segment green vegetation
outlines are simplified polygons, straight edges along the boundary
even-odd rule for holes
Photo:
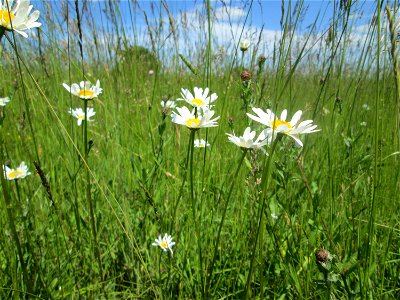
[[[271,54],[262,51],[263,40],[242,52],[236,44],[228,55],[218,55],[210,36],[213,22],[209,0],[203,3],[208,16],[204,35],[198,40],[198,52],[170,51],[158,31],[162,26],[148,27],[153,36],[147,48],[129,44],[124,27],[117,21],[121,3],[111,2],[105,6],[105,14],[111,17],[112,33],[97,25],[89,12],[79,16],[87,22],[83,31],[84,43],[80,54],[78,32],[70,24],[76,24],[74,3],[69,2],[69,39],[56,33],[61,23],[45,19],[54,2],[42,7],[41,19],[48,27],[39,29],[42,42],[32,42],[35,29],[31,30],[27,39],[7,30],[1,40],[0,97],[10,96],[11,101],[0,107],[1,163],[15,168],[24,160],[33,174],[19,180],[2,180],[0,203],[0,298],[55,299],[73,298],[114,299],[398,299],[400,295],[399,225],[400,163],[400,109],[394,12],[384,15],[385,7],[377,5],[374,20],[357,45],[351,41],[354,30],[350,17],[356,10],[351,1],[335,4],[331,25],[325,32],[311,28],[296,39],[305,3],[287,4],[282,11],[282,33]],[[298,109],[303,111],[302,120],[311,119],[321,132],[300,136],[304,146],[296,147],[292,138],[282,135],[266,148],[269,156],[258,150],[244,151],[229,141],[225,133],[242,134],[248,125],[259,134],[265,127],[245,116],[254,107],[269,108],[279,116],[283,109],[288,109],[288,120]],[[160,107],[161,99],[180,99],[181,88],[208,87],[219,96],[212,108],[220,118],[216,127],[193,130],[171,122],[172,109]],[[99,78],[103,92],[95,100],[84,101],[70,94],[61,84],[79,82],[84,79],[95,83]],[[94,107],[96,115],[79,127],[67,110],[85,106]],[[170,233],[174,241],[173,254],[152,245],[156,238]],[[193,139],[207,139],[211,147],[193,148]],[[171,23],[171,39],[178,43],[179,34]],[[101,39],[102,34],[113,34],[115,39]],[[155,2],[163,12],[169,6]],[[91,8],[96,2],[84,2]],[[177,101],[179,107],[189,105]]]

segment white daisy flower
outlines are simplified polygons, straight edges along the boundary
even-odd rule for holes
[[[74,109],[70,108],[69,111],[69,112],[73,117],[77,118],[77,125],[80,126],[81,126],[83,120],[85,120],[85,114],[83,109],[82,108],[78,108]],[[87,119],[89,122],[92,121],[90,118],[95,115],[94,109],[92,108],[87,108]]]
[[[6,98],[0,98],[0,106],[5,106],[9,101],[10,103],[10,98],[8,97],[4,97]]]
[[[28,35],[23,31],[29,29],[36,27],[40,27],[42,23],[36,22],[39,17],[40,13],[38,10],[33,11],[30,15],[30,13],[33,7],[28,0],[1,0],[0,7],[0,26],[4,28],[9,31],[13,30],[17,32],[27,39]]]
[[[208,144],[204,139],[197,139],[195,140],[194,141],[194,147],[197,148],[204,148],[210,146],[209,142]]]
[[[220,118],[219,116],[213,119],[212,118],[215,113],[213,110],[198,111],[196,117],[194,109],[191,113],[187,107],[176,107],[178,113],[174,112],[171,114],[172,122],[177,124],[184,125],[192,129],[197,129],[207,127],[214,127],[218,126],[217,120]]]
[[[152,245],[154,246],[158,246],[165,251],[169,251],[168,250],[173,254],[172,247],[176,243],[172,241],[172,236],[165,233],[164,237],[163,238],[160,234],[159,236]]]
[[[3,171],[5,174],[5,178],[9,180],[14,180],[24,178],[32,173],[28,172],[28,168],[24,161],[22,161],[19,166],[15,169],[10,168],[5,165],[3,165]]]
[[[176,102],[172,100],[162,100],[161,102],[161,106],[165,109],[172,109],[176,107]]]
[[[72,94],[82,99],[89,100],[98,97],[98,95],[102,93],[102,88],[100,88],[100,82],[101,81],[97,80],[96,85],[92,85],[89,81],[81,81],[78,86],[78,83],[74,83],[70,86],[66,85],[68,84],[63,83],[64,88],[66,89]]]
[[[240,43],[240,48],[242,52],[247,51],[250,46],[251,43],[250,40],[246,39],[245,40],[241,40]]]
[[[190,104],[192,106],[198,108],[206,109],[210,109],[211,108],[210,104],[215,101],[218,97],[216,93],[213,93],[209,96],[208,97],[209,92],[209,88],[205,88],[204,90],[201,88],[194,87],[194,95],[187,89],[181,89],[181,94],[182,98],[178,98],[177,100],[183,100]]]
[[[285,134],[293,138],[298,146],[302,147],[304,145],[298,137],[299,134],[306,134],[321,131],[314,129],[318,126],[312,124],[312,120],[303,121],[299,123],[302,113],[301,109],[295,113],[290,121],[286,121],[287,113],[286,109],[282,111],[280,118],[279,118],[269,109],[265,112],[259,108],[253,108],[253,111],[257,116],[247,113],[247,116],[256,121],[270,128],[265,130],[267,135],[272,135],[273,133],[275,138],[279,132],[280,133]]]
[[[266,131],[262,131],[261,133],[255,141],[254,140],[256,133],[255,131],[251,131],[251,127],[247,127],[244,132],[243,136],[239,137],[227,133],[229,141],[233,143],[241,148],[252,149],[260,149],[271,142],[271,137],[270,135],[266,135]]]

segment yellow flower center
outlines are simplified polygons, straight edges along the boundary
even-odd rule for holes
[[[201,120],[197,118],[193,119],[188,119],[186,122],[187,126],[191,128],[198,128],[199,125]]]
[[[192,101],[192,103],[198,106],[201,106],[205,104],[205,103],[204,101],[200,99],[194,98]]]
[[[280,120],[279,119],[274,121],[273,120],[272,125],[273,129],[276,130],[279,126],[284,125],[286,125],[289,129],[292,128],[291,124],[289,122]]]
[[[13,171],[9,173],[8,177],[11,179],[13,179],[17,178],[22,175],[22,172],[21,171],[13,170]]]
[[[6,10],[0,10],[0,25],[4,27],[8,27],[10,23],[10,21],[16,16],[13,13],[9,12]]]
[[[79,114],[78,119],[82,119],[83,120],[85,116],[84,115],[80,115]]]
[[[79,92],[79,96],[82,97],[92,97],[94,96],[94,92],[93,91],[82,89],[84,90],[80,90]]]
[[[199,143],[199,147],[205,147],[205,144],[201,143]]]
[[[164,248],[168,248],[168,245],[166,241],[164,239],[160,244],[161,247]]]

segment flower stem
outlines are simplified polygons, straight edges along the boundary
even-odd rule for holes
[[[247,300],[249,296],[250,290],[250,284],[252,276],[254,266],[255,256],[257,245],[261,227],[263,222],[263,218],[266,200],[266,195],[268,187],[270,171],[270,167],[271,163],[276,147],[278,143],[281,139],[282,135],[278,134],[278,135],[273,143],[266,162],[264,166],[262,178],[262,185],[261,202],[259,207],[258,222],[255,239],[253,246],[249,272],[247,277],[246,284],[246,289],[245,287],[246,292],[244,298]]]
[[[190,155],[189,166],[189,171],[190,191],[192,207],[192,219],[194,223],[195,221],[195,228],[196,234],[198,255],[199,257],[200,271],[201,291],[204,292],[204,282],[202,258],[201,244],[200,227],[198,223],[197,225],[197,220],[201,219],[197,217],[196,216],[196,201],[194,192],[193,175],[193,158],[194,148],[195,130],[191,130],[189,142]]]
[[[235,170],[231,185],[224,205],[220,224],[218,229],[217,238],[214,247],[213,258],[208,270],[207,278],[206,283],[206,287],[205,294],[206,298],[210,298],[208,292],[209,294],[209,290],[212,279],[213,270],[215,263],[217,255],[218,247],[223,226],[228,206],[230,202],[230,199],[236,180],[235,180],[238,176],[241,167],[248,150],[249,149],[244,149],[238,165],[236,170]],[[219,196],[221,197],[222,192]]]
[[[86,166],[85,170],[86,178],[86,198],[88,203],[89,209],[91,228],[93,237],[94,247],[94,253],[99,265],[99,270],[101,281],[103,278],[103,273],[100,252],[97,239],[97,234],[95,218],[93,201],[91,197],[91,189],[90,174],[88,160],[88,153],[89,155],[88,146],[88,139],[87,116],[88,100],[84,100],[84,111],[85,115],[84,124],[84,159]]]
[[[5,176],[5,171],[3,168],[3,173],[0,177],[1,177],[1,183],[3,194],[4,201],[6,206],[7,215],[11,231],[12,237],[15,243],[17,250],[19,260],[22,268],[23,276],[28,292],[32,292],[31,283],[28,274],[26,265],[24,261],[23,254],[20,241],[16,229],[14,216],[12,210],[11,199],[9,191],[9,187],[6,181]],[[4,163],[4,142],[1,135],[1,145],[2,145],[0,153],[1,157],[1,162]]]

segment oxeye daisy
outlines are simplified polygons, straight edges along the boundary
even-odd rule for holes
[[[176,109],[179,113],[173,112],[171,116],[172,118],[172,122],[177,124],[184,125],[191,129],[196,129],[208,127],[214,127],[218,126],[217,120],[219,119],[219,116],[213,119],[212,118],[215,113],[214,111],[210,110],[198,111],[197,116],[194,109],[191,113],[187,107],[177,107]]]
[[[32,173],[28,172],[28,168],[24,161],[22,161],[19,166],[15,169],[9,168],[8,166],[4,165],[3,166],[3,171],[5,174],[5,178],[9,180],[14,180],[24,178]]]
[[[37,10],[33,11],[30,15],[30,13],[33,7],[28,0],[1,0],[0,9],[0,27],[2,27],[6,30],[10,31],[14,30],[26,38],[29,36],[23,31],[25,30],[41,26],[41,23],[35,21],[39,18],[40,12]]]
[[[162,100],[161,102],[161,106],[165,109],[172,109],[176,107],[176,102],[172,100]]]
[[[204,148],[210,146],[209,142],[208,144],[204,139],[197,139],[195,140],[194,141],[194,147],[197,148]]]
[[[171,254],[173,254],[172,246],[176,244],[172,240],[172,236],[165,233],[164,237],[163,238],[160,234],[159,236],[152,245],[155,246],[159,246],[162,250],[166,251],[170,250]]]
[[[66,85],[68,84],[63,83],[64,88],[66,89],[72,94],[84,100],[90,100],[94,98],[98,97],[98,95],[102,93],[102,88],[100,88],[100,82],[101,81],[97,80],[96,85],[92,85],[91,82],[87,81],[81,81],[78,86],[78,83],[74,83],[70,86]]]
[[[9,101],[10,103],[10,98],[8,97],[4,97],[6,98],[0,98],[0,106],[5,106]]]
[[[240,137],[230,134],[227,133],[229,141],[233,143],[241,148],[250,149],[262,149],[262,147],[268,144],[270,144],[271,140],[271,136],[267,135],[265,131],[261,132],[261,133],[255,141],[254,140],[256,133],[255,131],[251,131],[251,127],[247,127],[244,132],[243,136],[240,136]]]
[[[80,126],[81,126],[83,120],[85,120],[85,113],[83,109],[82,108],[78,108],[74,109],[70,108],[69,111],[69,112],[73,117],[77,118],[77,125]],[[92,108],[87,108],[87,121],[94,121],[90,119],[90,118],[95,115],[94,109]]]
[[[190,104],[192,106],[198,108],[206,109],[210,109],[211,108],[210,104],[215,101],[218,97],[216,93],[213,93],[209,96],[208,97],[209,92],[209,88],[205,88],[204,91],[202,88],[194,87],[194,95],[187,89],[181,89],[181,94],[182,98],[178,98],[177,100],[183,100]]]
[[[244,39],[246,40],[241,40],[240,43],[240,47],[241,51],[245,52],[246,51],[247,51],[250,46],[251,43],[250,40]]]
[[[292,137],[298,146],[302,147],[304,145],[298,137],[298,135],[302,134],[306,134],[320,131],[315,129],[318,125],[312,125],[313,121],[309,120],[303,121],[299,123],[302,113],[301,109],[295,113],[290,121],[286,121],[287,113],[287,109],[283,110],[279,118],[269,109],[265,112],[259,108],[253,108],[253,112],[257,115],[252,115],[247,112],[247,116],[256,121],[269,127],[265,130],[267,134],[274,135],[275,138],[278,133],[281,133]]]

